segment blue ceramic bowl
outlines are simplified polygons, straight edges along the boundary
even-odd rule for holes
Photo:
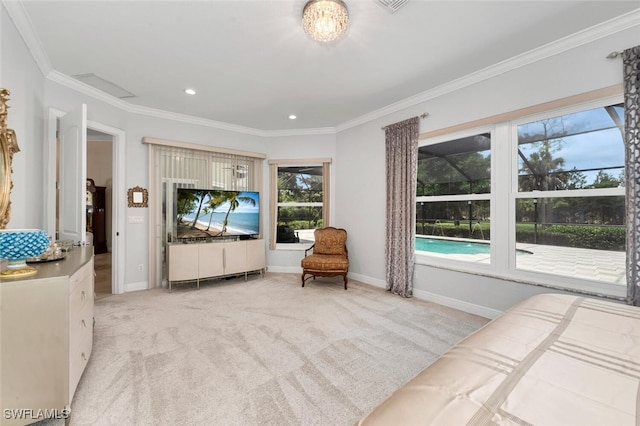
[[[5,229],[0,231],[0,258],[7,259],[11,262],[20,261],[32,257],[37,257],[44,253],[49,246],[50,243],[48,234],[44,230],[30,229],[9,230]]]

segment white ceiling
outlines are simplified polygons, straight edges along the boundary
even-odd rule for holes
[[[350,12],[351,26],[344,37],[327,45],[310,40],[302,30],[300,17],[306,0],[252,1],[27,1],[22,3],[52,69],[67,76],[94,74],[136,95],[122,100],[131,104],[264,131],[279,130],[333,128],[492,65],[540,47],[638,8],[640,1],[454,1],[411,0],[395,13],[390,13],[375,0],[345,0]],[[194,88],[198,94],[190,97],[184,93],[186,87]],[[289,114],[297,114],[298,120],[288,120]]]

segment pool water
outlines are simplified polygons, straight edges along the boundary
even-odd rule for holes
[[[452,240],[428,238],[416,238],[415,246],[415,250],[433,252],[443,254],[490,254],[490,245],[487,243],[478,243],[461,240]]]

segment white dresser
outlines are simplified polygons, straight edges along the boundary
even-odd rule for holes
[[[69,407],[81,376],[91,355],[93,339],[94,280],[93,251],[91,247],[76,248],[68,253],[64,260],[37,264],[38,274],[21,280],[0,279],[0,403],[0,425],[27,424],[42,419],[43,415],[52,414],[63,417],[65,408]]]

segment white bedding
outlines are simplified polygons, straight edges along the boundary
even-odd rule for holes
[[[602,300],[566,295],[544,294],[527,299],[453,347],[406,385],[399,389],[357,424],[362,425],[459,425],[463,424],[566,425],[637,425],[640,421],[638,414],[640,391],[640,308]]]

